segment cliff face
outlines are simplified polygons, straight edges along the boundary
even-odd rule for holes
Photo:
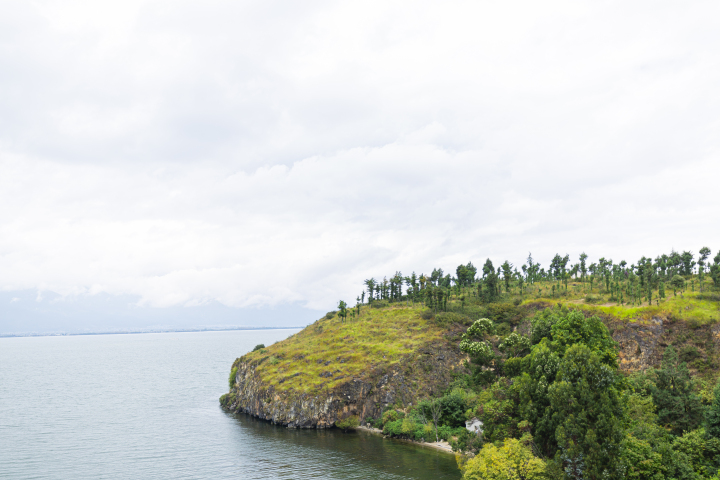
[[[314,392],[303,392],[291,388],[280,390],[273,385],[268,385],[259,374],[257,362],[239,358],[234,384],[229,395],[223,397],[223,406],[230,411],[242,412],[292,428],[329,428],[337,421],[352,416],[357,416],[362,423],[368,417],[379,418],[384,407],[399,401],[405,404],[415,403],[422,398],[436,394],[445,389],[452,381],[454,372],[463,370],[464,356],[444,341],[420,348],[394,365],[379,365],[362,375],[356,376],[330,389],[320,389]]]
[[[672,346],[679,353],[681,361],[686,361],[691,371],[702,373],[718,369],[718,354],[720,350],[720,324],[701,324],[697,322],[678,319],[671,316],[654,316],[649,320],[632,322],[622,321],[606,318],[605,322],[613,332],[613,337],[619,346],[620,368],[627,372],[642,370],[660,365],[663,353],[668,346]]]

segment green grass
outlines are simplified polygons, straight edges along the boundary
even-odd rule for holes
[[[396,304],[385,308],[378,309],[363,307],[360,316],[342,323],[338,317],[328,318],[324,317],[296,334],[267,348],[246,354],[241,360],[259,363],[257,371],[266,383],[281,391],[292,389],[299,392],[312,393],[331,388],[379,367],[392,366],[421,347],[433,342],[443,341],[443,330],[432,322],[421,317],[422,307],[410,307]]]
[[[720,322],[720,301],[708,299],[713,294],[687,291],[674,297],[671,289],[667,294],[666,298],[659,301],[659,306],[656,302],[657,292],[654,292],[653,304],[648,306],[647,301],[640,305],[622,305],[617,302],[610,302],[607,296],[594,289],[592,295],[602,297],[600,304],[586,302],[586,293],[579,294],[570,290],[566,296],[553,297],[533,297],[529,295],[523,295],[523,305],[535,303],[544,303],[550,306],[559,303],[566,304],[570,307],[593,313],[608,315],[618,319],[632,322],[639,321],[648,321],[654,317],[678,319],[702,325]],[[545,286],[544,291],[549,290]]]

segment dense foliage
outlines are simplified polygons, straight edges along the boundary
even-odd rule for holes
[[[379,419],[365,419],[389,435],[427,441],[447,439],[460,455],[459,463],[466,479],[554,478],[577,479],[719,479],[720,459],[720,384],[711,392],[704,390],[690,372],[688,363],[701,370],[708,365],[695,346],[665,348],[660,365],[630,375],[619,370],[619,351],[605,322],[584,305],[600,304],[628,320],[648,312],[686,321],[694,328],[720,320],[717,307],[720,296],[711,292],[720,289],[720,253],[710,263],[710,250],[704,247],[697,258],[689,251],[641,259],[632,264],[603,259],[590,264],[585,253],[571,266],[569,256],[556,255],[546,270],[529,257],[519,270],[507,261],[496,269],[489,259],[480,270],[471,263],[458,266],[454,277],[437,268],[429,275],[403,277],[400,272],[382,281],[366,280],[368,302],[422,304],[435,323],[446,328],[464,327],[457,344],[469,357],[470,374],[461,378],[440,398],[430,398],[414,406],[394,405]],[[466,430],[464,422],[478,419],[483,423],[480,435]],[[549,308],[546,302],[533,310],[530,301],[550,298],[565,301]],[[366,300],[364,291],[357,304]]]

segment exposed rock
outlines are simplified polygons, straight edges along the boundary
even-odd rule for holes
[[[257,372],[257,365],[242,358],[236,361],[237,372],[231,394],[231,403],[223,406],[231,411],[242,412],[291,428],[329,428],[338,420],[357,415],[362,423],[369,417],[379,418],[384,407],[399,402],[405,405],[413,404],[425,397],[436,395],[447,387],[453,379],[453,372],[464,370],[465,356],[457,349],[444,343],[436,345],[428,345],[396,364],[377,367],[361,377],[352,378],[330,390],[306,393],[289,388],[281,390],[272,385],[267,385]],[[321,377],[332,377],[333,372],[322,372]]]

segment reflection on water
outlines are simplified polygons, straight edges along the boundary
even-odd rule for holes
[[[319,478],[319,471],[323,478],[354,479],[376,478],[419,479],[456,479],[460,477],[455,461],[452,455],[403,442],[385,439],[377,435],[361,431],[344,433],[339,430],[291,430],[241,414],[235,415],[227,414],[237,422],[244,435],[251,437],[254,444],[271,452],[282,452],[282,456],[263,463],[264,470],[271,464],[278,478]],[[312,464],[319,461],[323,462],[322,466]]]
[[[227,390],[227,378],[232,361],[259,343],[270,344],[295,332],[286,330],[60,337],[0,338],[0,478],[67,479],[207,479],[233,478],[250,479],[386,479],[460,479],[453,456],[362,432],[346,433],[336,430],[291,430],[240,414],[228,414],[220,409],[217,398]]]

